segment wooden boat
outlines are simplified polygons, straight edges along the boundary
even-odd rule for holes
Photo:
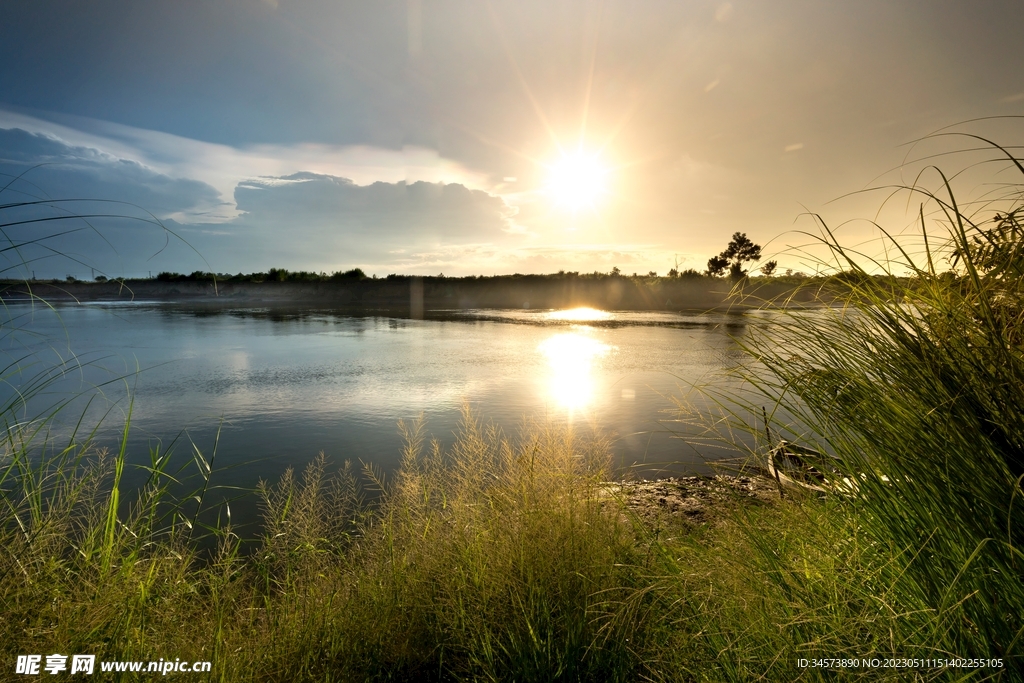
[[[829,477],[819,468],[832,457],[813,450],[782,440],[768,451],[767,467],[769,475],[777,481],[781,495],[785,489],[826,494],[832,491],[833,487],[829,482]],[[838,470],[830,467],[832,477],[841,476]]]
[[[833,456],[780,439],[768,452],[767,463],[768,474],[778,483],[780,496],[784,495],[784,490],[808,492],[823,495],[843,489],[848,480],[833,463],[838,464],[838,459]],[[765,412],[765,430],[769,445],[774,442]],[[836,481],[844,483],[836,487]]]

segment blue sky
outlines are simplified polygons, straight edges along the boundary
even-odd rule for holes
[[[136,275],[158,270],[238,272],[280,267],[331,271],[359,266],[370,273],[475,274],[577,270],[667,271],[672,265],[700,268],[737,231],[745,231],[787,266],[808,267],[787,246],[801,244],[802,212],[818,211],[833,224],[875,215],[883,197],[863,195],[830,204],[836,198],[900,175],[900,163],[944,148],[905,144],[948,125],[980,117],[1024,114],[1024,71],[1015,32],[1024,16],[1020,2],[866,1],[497,1],[303,2],[258,0],[209,2],[40,1],[7,3],[0,36],[0,170],[11,182],[0,199],[7,204],[36,198],[117,200],[135,205],[70,202],[53,207],[4,209],[5,223],[64,211],[158,218],[171,234],[150,222],[99,217],[20,255],[41,275]],[[576,176],[589,179],[587,164],[600,170],[600,188],[585,188],[586,201],[567,202],[550,176],[567,157]],[[60,221],[8,227],[9,238],[23,240],[72,229]],[[1020,125],[1006,121],[979,125],[1009,145]],[[870,236],[870,224],[845,227],[854,242]],[[886,214],[900,228],[917,212]]]

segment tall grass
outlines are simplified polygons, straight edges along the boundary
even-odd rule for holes
[[[829,244],[848,272],[860,275],[850,287],[847,310],[832,310],[815,320],[793,316],[772,346],[761,344],[755,349],[768,370],[759,386],[812,430],[815,442],[841,457],[850,476],[857,478],[858,494],[850,503],[864,522],[864,528],[881,546],[909,554],[897,582],[914,606],[930,614],[929,631],[921,646],[950,654],[1013,657],[1021,643],[1024,616],[1024,516],[1018,498],[1024,467],[1024,356],[1021,297],[1024,278],[1018,185],[1008,211],[982,221],[959,208],[947,178],[941,176],[946,194],[928,193],[925,197],[940,207],[950,232],[948,245],[956,271],[939,272],[930,248],[920,259],[904,251],[901,265],[914,275],[894,292],[889,284],[869,276],[857,257],[833,241]],[[1024,167],[1007,151],[997,147],[1022,175]]]
[[[59,310],[33,292],[32,268],[45,264],[71,262],[90,268],[81,257],[60,250],[62,237],[87,231],[116,251],[95,222],[110,219],[140,222],[177,237],[150,213],[130,203],[115,200],[53,199],[24,177],[31,169],[0,185],[0,195],[20,197],[0,204],[0,272],[9,288],[13,276],[24,276],[14,295],[28,306],[9,306],[6,296],[0,302],[4,315],[0,322],[3,361],[0,378],[5,390],[0,405],[0,627],[5,648],[4,675],[13,675],[13,654],[55,651],[85,653],[115,650],[147,658],[152,649],[141,647],[147,603],[184,589],[190,596],[197,587],[188,578],[198,554],[189,540],[202,512],[201,493],[208,487],[211,470],[201,451],[195,450],[201,482],[200,489],[173,499],[168,490],[182,478],[183,468],[172,469],[170,454],[159,447],[150,451],[148,463],[126,452],[133,405],[126,375],[108,378],[90,388],[94,393],[68,395],[59,382],[76,373],[84,379],[89,368],[103,359],[85,360],[75,354],[69,329],[65,340],[42,338],[30,330],[33,317],[45,314],[59,317]],[[116,406],[116,402],[94,419],[90,407],[109,385],[123,385],[128,397],[122,432],[113,452],[97,444],[97,433]],[[143,485],[125,491],[124,479],[127,467],[140,467],[146,474]],[[229,531],[217,528],[213,534],[230,540]],[[175,621],[183,617],[181,608],[173,610]]]
[[[699,550],[690,544],[668,568],[678,576],[659,582],[659,590],[685,605],[701,594],[707,599],[684,618],[712,623],[691,645],[691,655],[708,661],[709,652],[721,653],[713,679],[742,680],[761,675],[780,680],[792,677],[827,678],[836,674],[796,668],[797,657],[998,658],[1006,668],[977,671],[936,668],[901,672],[858,672],[870,678],[888,675],[894,679],[1004,676],[1017,681],[1024,670],[1024,512],[1021,483],[1024,478],[1024,284],[1022,183],[1006,185],[979,210],[959,206],[950,178],[934,167],[940,189],[930,192],[917,185],[901,188],[921,201],[919,251],[910,251],[905,238],[884,233],[890,260],[877,260],[844,246],[822,220],[822,242],[834,256],[830,266],[844,271],[844,291],[821,293],[832,306],[813,311],[781,311],[773,324],[744,342],[751,360],[740,372],[756,396],[717,396],[727,416],[756,416],[767,405],[771,432],[824,453],[818,468],[827,473],[838,462],[832,483],[839,492],[825,501],[799,500],[765,515],[748,514]],[[989,143],[994,156],[1022,175],[1021,161],[1005,148]],[[730,420],[730,427],[758,435],[766,449],[763,425]],[[948,235],[938,242],[925,219],[936,212]]]
[[[315,641],[285,646],[303,650],[302,658],[288,662],[281,672],[293,677],[336,676],[340,679],[601,680],[628,680],[632,662],[628,644],[602,638],[601,616],[610,610],[604,592],[627,585],[635,552],[626,522],[604,511],[598,488],[608,474],[606,449],[579,440],[571,433],[536,425],[515,442],[480,424],[467,414],[454,449],[445,455],[435,443],[424,445],[420,430],[410,431],[401,470],[370,525],[352,519],[346,530],[302,532],[298,537],[283,531],[291,514],[302,519],[338,519],[337,514],[301,514],[314,498],[320,470],[315,467],[300,493],[293,493],[291,479],[267,493],[269,574],[280,578],[282,588],[303,595],[303,601],[316,612],[325,599],[333,604]],[[295,553],[322,553],[335,569],[325,572],[317,568],[321,561],[294,563]],[[333,577],[327,586],[321,582],[324,575]]]
[[[467,415],[457,441],[449,454],[423,440],[419,429],[410,431],[401,471],[391,483],[377,480],[386,493],[375,511],[363,506],[351,467],[329,477],[320,458],[298,479],[291,472],[262,490],[266,533],[257,551],[245,559],[237,554],[237,539],[226,529],[215,557],[200,563],[183,524],[156,524],[153,497],[164,493],[156,486],[145,489],[127,519],[113,515],[121,455],[49,484],[44,509],[21,529],[5,523],[0,593],[8,618],[0,628],[0,637],[18,652],[70,651],[96,654],[102,659],[154,659],[167,656],[213,661],[217,676],[226,679],[291,680],[634,680],[644,633],[619,633],[614,616],[632,584],[643,557],[630,524],[599,491],[608,474],[608,451],[601,442],[579,438],[569,431],[536,424],[513,441]],[[16,505],[16,492],[7,490],[7,500]]]

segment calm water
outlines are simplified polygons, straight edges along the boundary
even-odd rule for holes
[[[126,387],[134,398],[130,441],[132,459],[145,462],[150,447],[175,443],[174,452],[186,458],[192,442],[209,456],[218,427],[222,429],[215,462],[223,486],[252,487],[259,478],[274,479],[289,465],[301,466],[322,450],[334,463],[349,460],[373,463],[387,472],[396,466],[402,444],[396,422],[424,416],[428,433],[450,444],[463,404],[513,434],[526,417],[570,421],[587,429],[595,425],[612,437],[616,463],[644,474],[706,470],[705,460],[723,455],[687,445],[685,425],[674,420],[672,397],[682,397],[691,384],[705,381],[743,358],[736,342],[763,318],[736,315],[571,311],[479,311],[435,313],[427,320],[345,315],[328,311],[284,311],[254,308],[202,309],[165,304],[63,305],[55,310],[14,304],[5,311],[3,349],[23,370],[8,377],[8,394],[34,372],[74,355],[84,367],[68,373],[31,404],[30,415],[55,401],[79,396],[62,414],[64,427],[83,413],[87,396],[97,395],[83,423],[90,424],[109,411],[100,439],[112,444],[128,406]]]

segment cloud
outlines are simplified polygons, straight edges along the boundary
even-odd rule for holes
[[[390,183],[406,182],[455,183],[476,189],[492,189],[487,174],[474,171],[455,161],[443,157],[435,150],[412,145],[389,149],[365,145],[335,145],[316,143],[250,145],[242,148],[207,142],[156,131],[80,117],[66,117],[66,125],[7,110],[0,109],[0,127],[15,127],[65,141],[68,145],[91,148],[116,157],[135,161],[157,172],[176,177],[191,178],[215,188],[224,198],[231,197],[238,183],[262,176],[280,177],[302,171],[347,178],[359,185],[368,185],[378,181]],[[184,222],[228,221],[238,217],[239,210],[228,201],[213,210],[192,215],[186,214],[175,217]]]
[[[415,241],[429,243],[440,240],[463,239],[496,239],[510,228],[510,220],[516,211],[499,197],[455,183],[401,182],[394,183],[378,182],[359,186],[350,179],[308,172],[299,172],[288,176],[260,178],[244,181],[236,187],[235,196],[238,209],[244,213],[237,222],[243,225],[274,225],[284,229],[330,230],[351,236],[366,235],[376,241]]]
[[[788,145],[784,147],[784,152],[790,152],[800,150],[805,146],[801,141],[800,143],[796,143]]]
[[[510,221],[517,211],[500,197],[455,183],[407,182],[358,184],[346,178],[304,171],[287,175],[255,178],[238,183],[234,194],[240,214],[229,222],[170,226],[207,259],[210,268],[220,272],[254,271],[274,267],[321,271],[344,270],[358,265],[371,272],[413,272],[404,266],[417,266],[420,272],[437,272],[434,263],[442,263],[446,273],[467,268],[464,262],[453,268],[442,254],[452,254],[455,262],[473,252],[498,254],[523,242],[523,236],[515,234]],[[154,269],[185,270],[178,262],[187,255],[178,244],[154,261]]]
[[[444,273],[589,271],[617,266],[628,272],[667,271],[680,248],[702,250],[706,219],[695,214],[718,207],[705,205],[730,174],[687,155],[654,163],[656,179],[623,175],[619,189],[624,195],[635,194],[637,184],[649,196],[672,197],[671,205],[612,201],[598,214],[568,218],[550,207],[542,194],[529,189],[531,179],[495,174],[494,181],[428,149],[413,147],[391,150],[367,146],[332,146],[320,144],[258,145],[242,149],[93,120],[66,120],[66,126],[0,110],[0,124],[16,119],[19,125],[0,141],[0,158],[20,169],[41,161],[55,162],[32,173],[52,173],[36,177],[52,196],[120,196],[155,211],[184,242],[154,226],[121,221],[96,224],[106,241],[88,230],[62,239],[53,245],[109,276],[145,274],[149,270],[248,272],[274,267],[329,271],[359,266],[370,272]],[[38,273],[90,275],[79,263],[58,264],[48,256]],[[619,238],[632,243],[639,228],[652,244],[642,247],[612,247]],[[21,123],[47,132],[30,132]],[[606,246],[590,245],[596,237]]]
[[[200,214],[222,203],[219,193],[208,184],[192,179],[172,177],[154,170],[136,161],[122,158],[91,147],[71,145],[61,139],[15,128],[0,130],[0,171],[8,176],[3,184],[11,183],[6,192],[6,201],[21,201],[26,199],[67,198],[107,199],[133,203],[161,217],[172,217],[183,213]]]
[[[113,210],[146,218],[149,210],[185,241],[145,222],[98,218],[87,225],[80,221],[49,223],[51,237],[27,257],[41,273],[88,275],[87,266],[109,275],[134,274],[163,270],[251,271],[272,266],[327,270],[385,260],[389,251],[415,253],[477,244],[494,251],[525,239],[512,221],[518,210],[501,197],[468,185],[482,180],[432,150],[412,147],[394,151],[363,146],[331,147],[320,145],[259,145],[244,150],[101,122],[90,122],[92,132],[0,111],[0,122],[13,118],[45,131],[0,127],[0,172],[13,177],[31,168],[25,178],[15,181],[2,199],[67,198],[113,199],[138,205],[143,211]],[[92,203],[51,209],[47,215],[109,212]],[[324,168],[351,171],[346,175],[321,172]],[[33,231],[43,224],[28,224]]]
[[[210,226],[182,226],[182,234],[202,251],[218,271],[265,269],[271,266],[330,271],[360,266],[369,273],[447,274],[452,275],[571,270],[608,272],[616,265],[625,272],[667,271],[673,263],[662,244],[546,243],[546,237],[516,232],[510,225],[516,210],[500,197],[456,184],[416,182],[357,184],[345,178],[301,171],[287,176],[258,178],[240,183],[234,194],[242,214],[231,222]]]

